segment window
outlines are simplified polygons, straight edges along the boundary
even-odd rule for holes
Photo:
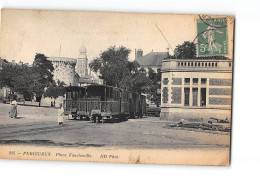
[[[193,84],[198,84],[198,78],[193,78]]]
[[[197,106],[198,104],[198,88],[192,88],[193,104],[192,102],[193,107],[194,106]]]
[[[189,100],[190,92],[190,88],[184,88],[184,96],[185,100],[184,98],[184,104],[185,106],[189,106]]]
[[[167,103],[168,101],[168,88],[167,87],[163,87],[163,103]]]
[[[207,79],[205,78],[201,78],[201,84],[206,84],[207,83]]]
[[[229,67],[231,67],[231,63],[229,63]]]
[[[215,64],[215,67],[217,67],[217,61]]]
[[[190,78],[185,78],[185,84],[190,84]]]
[[[68,99],[71,99],[71,92],[68,92]]]
[[[163,84],[165,85],[169,85],[168,84],[169,81],[168,78],[164,78],[163,80]]]

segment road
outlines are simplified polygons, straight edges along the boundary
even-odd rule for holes
[[[65,120],[64,126],[58,126],[57,119],[57,109],[44,107],[30,106],[24,106],[18,105],[18,119],[13,119],[8,117],[8,112],[11,105],[5,104],[0,104],[0,144],[26,144],[58,146],[78,147],[82,146],[87,147],[119,146],[129,148],[159,148],[164,149],[181,148],[228,148],[230,145],[230,133],[217,133],[204,131],[184,130],[164,127],[170,121],[164,121],[157,117],[150,117],[139,119],[129,119],[128,121],[119,123],[106,123],[102,124],[90,123],[89,121],[71,120]]]

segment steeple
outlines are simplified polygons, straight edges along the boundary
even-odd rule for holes
[[[87,53],[86,48],[83,42],[82,45],[80,49],[79,50],[79,58],[87,58],[86,53]]]

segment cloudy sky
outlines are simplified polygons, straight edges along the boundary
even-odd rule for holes
[[[48,11],[26,10],[2,10],[0,43],[0,56],[10,61],[13,60],[32,63],[35,53],[43,53],[47,56],[59,56],[59,52],[61,45],[61,51],[60,56],[76,58],[79,56],[79,49],[84,42],[87,50],[87,55],[90,61],[95,57],[112,45],[118,46],[122,45],[131,49],[130,60],[134,60],[134,50],[140,48],[146,54],[152,51],[165,51],[168,46],[166,42],[154,24],[157,24],[173,48],[184,41],[193,41],[196,35],[196,26],[195,21],[196,17],[192,15],[148,14],[113,13],[95,12],[71,11]]]

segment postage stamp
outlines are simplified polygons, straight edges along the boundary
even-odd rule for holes
[[[197,51],[198,56],[211,56],[228,55],[228,49],[227,28],[227,19],[225,18],[202,18],[200,17],[197,21],[197,29],[198,49],[198,53]]]

